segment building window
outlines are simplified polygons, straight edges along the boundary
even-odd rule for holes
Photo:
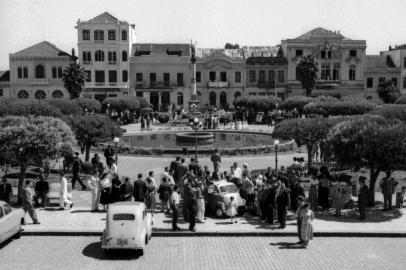
[[[259,73],[259,82],[261,83],[265,82],[265,70],[260,70]]]
[[[333,80],[340,80],[340,63],[334,63],[333,66]]]
[[[121,33],[121,39],[124,41],[128,40],[127,39],[127,31],[125,30],[124,29]]]
[[[397,87],[397,78],[395,77],[393,77],[392,80],[394,86]]]
[[[213,91],[209,93],[209,104],[212,106],[216,106],[217,102],[216,104],[216,93]]]
[[[320,58],[325,59],[326,57],[326,50],[325,52],[324,50],[320,52]]]
[[[296,50],[296,56],[303,56],[303,50]]]
[[[403,77],[403,88],[406,89],[406,77]]]
[[[90,30],[82,30],[82,40],[90,40]]]
[[[123,70],[122,73],[122,81],[124,82],[128,82],[128,71],[127,70]]]
[[[117,71],[115,70],[109,70],[109,82],[114,83],[118,82],[117,81]]]
[[[379,85],[380,85],[384,83],[385,83],[386,78],[384,77],[379,77],[379,81],[378,79]]]
[[[103,41],[104,39],[104,31],[102,30],[95,30],[94,33],[94,40],[97,41]]]
[[[52,78],[57,78],[57,69],[58,68],[54,67],[52,69]]]
[[[235,92],[234,97],[236,99],[241,96],[241,92],[237,92],[239,91]]]
[[[183,105],[183,93],[181,92],[180,91],[177,95],[177,105]]]
[[[356,78],[356,69],[355,65],[350,65],[349,74],[349,80],[355,80]]]
[[[22,68],[20,67],[18,67],[17,72],[18,70],[17,74],[18,72],[18,78],[22,78],[23,74],[22,73]]]
[[[216,72],[214,71],[210,71],[209,74],[209,80],[212,82],[216,81]]]
[[[150,73],[150,87],[155,87],[156,85],[156,73]]]
[[[196,82],[200,83],[201,81],[201,73],[202,72],[198,71],[196,73]]]
[[[87,73],[86,82],[91,82],[91,71],[89,70],[85,70],[86,75]]]
[[[269,70],[269,75],[268,73],[269,78],[269,82],[270,82],[274,83],[275,81],[275,71],[273,70]]]
[[[141,73],[136,73],[136,81],[138,82],[142,82],[143,80],[143,74]]]
[[[122,51],[122,60],[123,62],[127,62],[127,60],[128,56],[127,51]]]
[[[164,88],[165,87],[169,87],[170,85],[170,73],[163,73]]]
[[[350,50],[349,52],[349,56],[352,57],[356,57],[357,55],[357,50]]]
[[[104,83],[105,81],[105,71],[103,70],[96,70],[95,73],[95,82],[98,83]]]
[[[35,93],[35,99],[45,99],[46,97],[46,93],[42,90],[37,90]]]
[[[24,78],[28,78],[28,68],[27,67],[23,67],[23,76]]]
[[[281,83],[285,82],[285,77],[284,79],[285,75],[284,77],[284,72],[283,70],[279,70],[278,73],[278,82]]]
[[[220,81],[222,82],[226,82],[227,80],[227,73],[223,71],[224,72],[220,72]]]
[[[332,54],[331,51],[328,51],[327,54],[327,58],[331,59],[332,58]]]
[[[227,103],[227,93],[224,91],[220,93],[220,105],[224,108],[226,108],[228,104]]]
[[[95,61],[104,61],[104,51],[100,50],[99,50],[95,52]]]
[[[91,52],[89,51],[83,51],[82,56],[82,61],[85,62],[90,62],[91,60]]]
[[[404,68],[406,68],[406,57],[402,60],[404,60]]]
[[[4,93],[3,94],[3,89],[0,89],[0,97],[3,97]]]
[[[372,77],[368,77],[367,80],[367,88],[373,88],[373,78]]]
[[[108,61],[111,62],[115,62],[117,61],[116,56],[116,52],[108,52]]]
[[[330,63],[321,63],[321,80],[330,80]]]
[[[256,74],[255,70],[250,70],[249,73],[249,82],[255,82],[256,80]]]
[[[183,73],[177,73],[177,86],[180,87],[184,86],[183,75]]]
[[[64,96],[63,92],[59,90],[56,90],[52,92],[52,98],[57,99],[63,98]]]
[[[116,40],[116,34],[115,30],[108,30],[108,40]]]
[[[22,99],[28,99],[29,97],[29,93],[25,90],[20,90],[17,95],[17,98]]]
[[[58,78],[62,78],[62,76],[63,72],[62,67],[58,67]]]
[[[241,72],[240,71],[236,71],[235,74],[235,83],[241,83]]]
[[[35,71],[36,76],[34,77],[39,78],[45,78],[45,69],[43,65],[37,65]]]

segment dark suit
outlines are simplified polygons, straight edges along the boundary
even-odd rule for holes
[[[358,195],[358,205],[360,213],[360,219],[365,219],[365,212],[368,201],[368,188],[366,185],[362,185],[360,189]]]
[[[186,174],[188,170],[187,166],[183,163],[177,165],[177,171],[176,169],[177,173],[176,184],[182,186],[183,186],[183,184],[179,182],[182,180],[182,179]]]
[[[287,211],[286,209],[289,204],[289,193],[287,189],[285,188],[278,193],[280,194],[277,194],[276,199],[277,208],[278,220],[280,224],[280,225],[283,229],[286,225],[286,215]]]
[[[79,176],[79,173],[81,169],[82,162],[79,157],[75,157],[73,161],[72,168],[72,190],[74,189],[75,183],[77,180],[82,187],[82,189],[86,189],[86,187],[82,181]]]
[[[276,206],[276,188],[272,187],[269,187],[267,191],[266,204],[266,219],[269,224],[273,224],[274,220],[274,214]]]
[[[178,163],[175,159],[175,161],[172,161],[170,165],[170,170],[172,170],[176,175],[176,171],[178,164]]]
[[[7,202],[9,204],[10,204],[10,200],[12,193],[12,188],[10,184],[8,183],[4,184],[3,182],[1,185],[0,183],[0,200]]]
[[[300,195],[301,196],[305,197],[305,192],[303,187],[299,184],[296,184],[296,183],[292,186],[290,196],[291,202],[291,206],[292,210],[296,211],[298,207],[297,204],[297,199]]]
[[[185,191],[184,195],[185,197],[184,202],[184,206],[186,210],[187,214],[187,218],[190,224],[189,226],[189,230],[193,230],[195,227],[197,211],[197,203],[195,191],[191,186],[192,185],[188,185],[185,187]]]
[[[35,193],[36,193],[34,197],[35,203],[37,207],[39,206],[38,199],[41,199],[41,202],[42,206],[45,206],[47,201],[47,195],[49,191],[49,186],[48,182],[40,180],[40,181],[37,182],[35,186]]]
[[[145,202],[145,196],[147,192],[147,187],[145,181],[141,180],[143,179],[139,179],[134,182],[134,194],[133,192],[134,200],[136,200],[134,201]]]

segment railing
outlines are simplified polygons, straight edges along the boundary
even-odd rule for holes
[[[147,89],[151,88],[158,89],[163,89],[174,88],[179,87],[184,85],[183,81],[138,81],[135,83],[135,87],[139,89]]]
[[[116,65],[116,61],[109,61],[108,64],[111,65]]]
[[[214,88],[225,88],[229,87],[229,82],[225,81],[221,81],[215,82],[209,81],[207,85],[209,86],[207,87]]]
[[[29,84],[34,86],[35,85],[41,86],[44,85],[49,85],[49,82],[47,78],[33,78],[35,79],[31,79],[29,82]]]
[[[129,87],[128,83],[120,82],[85,82],[85,87],[89,88],[96,87],[104,87],[125,88],[129,88]]]
[[[85,65],[91,65],[91,61],[83,61],[82,64]]]

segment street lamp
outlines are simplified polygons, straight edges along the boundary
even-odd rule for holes
[[[202,125],[201,121],[200,123],[198,118],[194,118],[193,121],[192,123],[191,121],[191,126],[195,131],[195,158],[197,161],[197,131]]]
[[[119,141],[119,138],[117,137],[116,136],[113,140],[115,144],[115,148],[116,152],[115,150],[116,154],[115,157],[116,165],[118,165],[118,161],[117,152],[118,152],[117,149]]]
[[[278,162],[277,153],[279,144],[279,140],[274,140],[275,154],[275,163],[276,175],[278,175]]]

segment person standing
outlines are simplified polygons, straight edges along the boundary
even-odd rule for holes
[[[188,169],[185,163],[185,158],[181,158],[181,162],[177,165],[177,170],[176,168],[177,174],[176,183],[174,183],[180,187],[181,194],[183,191],[183,179],[186,174],[188,171]]]
[[[180,164],[180,159],[181,159],[178,155],[175,160],[171,161],[169,169],[169,171],[174,171],[174,175],[176,179],[177,173],[178,172],[176,172],[178,164]]]
[[[366,177],[362,176],[360,176],[359,179],[359,184],[360,186],[358,194],[358,204],[360,215],[359,219],[364,220],[366,219],[366,214],[365,216],[366,209],[368,202],[368,188],[365,183]]]
[[[280,188],[278,194],[277,192],[276,200],[278,219],[278,220],[280,224],[279,228],[283,230],[286,226],[286,220],[287,208],[289,204],[289,194],[288,190],[285,186],[284,184],[279,181],[278,184]]]
[[[311,209],[314,210],[316,209],[318,200],[318,192],[319,182],[313,175],[310,180],[309,197],[309,202],[311,206]]]
[[[169,200],[171,189],[170,190],[170,185],[167,180],[168,180],[167,178],[163,178],[158,190],[159,196],[160,201],[161,199],[161,212],[165,212],[165,209],[168,213],[169,211]]]
[[[278,190],[278,188],[276,185],[275,179],[273,179],[268,187],[267,191],[266,206],[267,207],[266,210],[267,215],[266,219],[267,223],[272,225],[274,223],[276,208],[276,198]]]
[[[197,207],[196,196],[194,188],[193,188],[191,183],[188,181],[185,186],[185,194],[184,207],[186,208],[187,214],[187,218],[190,224],[189,226],[189,230],[195,232],[196,230],[195,226],[196,222],[196,213]]]
[[[0,184],[0,200],[3,201],[8,202],[6,203],[10,204],[12,193],[13,193],[11,185],[8,183],[7,182],[7,178],[5,177],[3,177],[2,182],[2,184]]]
[[[305,193],[304,189],[301,185],[301,182],[299,178],[296,178],[295,182],[294,183],[291,187],[290,199],[291,203],[291,207],[293,211],[296,211],[298,206],[298,203],[297,198],[300,196],[305,197]]]
[[[86,190],[86,187],[80,178],[79,174],[81,169],[82,162],[80,158],[79,159],[79,154],[77,151],[73,160],[72,169],[72,190],[74,190],[74,187],[77,180],[82,187],[82,190]]]
[[[98,210],[99,212],[98,206],[99,208],[100,194],[100,180],[97,175],[97,172],[94,172],[94,175],[90,177],[87,183],[91,190],[91,211],[97,212]]]
[[[145,202],[145,196],[147,191],[147,187],[145,182],[142,178],[142,173],[140,173],[138,174],[138,178],[134,183],[134,193],[133,191],[134,200],[140,202]]]
[[[94,154],[94,155],[91,160],[92,167],[92,171],[95,172],[99,171],[98,170],[98,165],[100,161],[100,159],[98,155],[99,154]]]
[[[100,204],[104,205],[103,206],[103,211],[106,211],[109,203],[110,203],[110,194],[111,190],[112,182],[110,179],[111,175],[107,174],[109,173],[105,173],[101,176],[100,185]]]
[[[305,205],[304,198],[303,196],[299,196],[297,200],[298,201],[298,205],[296,213],[297,224],[298,236],[299,240],[298,244],[302,244],[304,242],[301,236],[301,226],[302,220],[300,215],[301,211]]]
[[[28,212],[34,224],[40,224],[37,217],[36,212],[34,208],[33,201],[33,195],[31,191],[32,186],[32,182],[28,180],[25,181],[25,186],[23,190],[22,197],[22,202],[23,208],[26,214]]]
[[[129,177],[125,177],[125,181],[124,182],[121,186],[120,188],[122,196],[122,200],[125,201],[131,201],[134,189],[132,184],[131,184],[129,180],[130,180]]]
[[[113,174],[112,181],[110,196],[110,203],[114,203],[120,201],[121,201],[121,190],[120,192],[121,182],[117,174]]]
[[[213,154],[212,153],[211,160],[213,164],[214,171],[217,171],[218,172],[220,168],[221,160],[221,156],[218,149],[217,148]]]
[[[396,185],[398,184],[392,176],[391,178],[391,173],[392,172],[388,171],[386,173],[387,176],[382,179],[380,185],[383,194],[384,200],[384,211],[388,210],[392,210],[392,195],[394,194]]]
[[[106,160],[106,164],[109,169],[111,168],[112,160],[112,159],[114,155],[114,151],[112,147],[110,146],[112,145],[107,145],[109,146],[105,149],[104,154]]]
[[[73,206],[73,204],[69,199],[68,201],[67,194],[68,196],[67,180],[64,175],[64,173],[62,170],[60,173],[60,193],[59,191],[60,197],[60,206],[59,210],[65,210],[68,206],[70,210]]]
[[[118,175],[118,167],[115,159],[113,158],[112,160],[111,169],[110,169],[113,174]]]
[[[237,217],[236,219],[238,204],[237,206],[236,200],[235,202],[233,195],[232,197],[231,195],[230,200],[227,205],[227,213],[231,220],[231,222],[232,224],[234,219],[234,223],[237,223]]]
[[[155,210],[156,208],[156,188],[155,184],[151,175],[148,177],[147,178],[146,185],[147,189],[146,196],[146,206],[147,210]]]
[[[307,248],[309,241],[313,239],[313,226],[314,214],[312,210],[310,209],[310,205],[309,203],[305,203],[302,207],[302,209],[300,213],[301,225],[301,231],[300,235],[302,239],[303,243],[303,247]]]
[[[177,224],[179,213],[179,203],[180,203],[178,191],[179,191],[179,187],[176,185],[173,187],[173,191],[170,198],[170,205],[172,212],[172,230],[175,231],[181,230],[180,229]]]
[[[327,175],[326,174],[322,174],[320,181],[318,195],[319,203],[322,207],[323,211],[328,211],[329,209],[329,195],[330,181]]]
[[[196,188],[197,192],[196,194],[197,200],[197,219],[198,223],[204,223],[205,211],[205,202],[203,194],[204,186],[203,182],[201,181],[199,181]]]
[[[40,206],[38,199],[42,200],[41,201],[41,206],[44,207],[48,204],[47,201],[47,195],[49,191],[49,185],[47,181],[45,181],[43,176],[41,172],[39,175],[39,181],[36,183],[35,188],[35,194],[34,198],[35,202],[35,206],[38,207]]]

